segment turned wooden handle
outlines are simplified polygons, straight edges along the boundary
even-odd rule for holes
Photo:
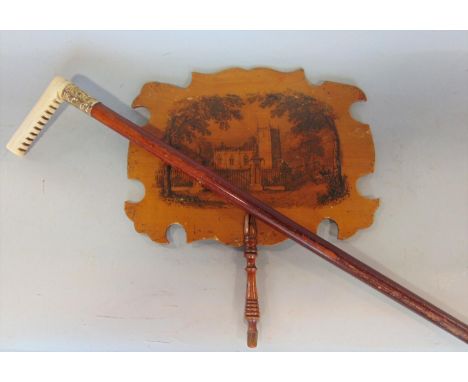
[[[257,235],[255,217],[249,214],[245,215],[244,228],[244,253],[247,263],[245,270],[247,274],[246,300],[245,309],[245,317],[248,323],[247,343],[249,347],[256,347],[258,338],[257,323],[260,317],[260,314],[256,281]]]

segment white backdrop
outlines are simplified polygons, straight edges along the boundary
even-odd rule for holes
[[[468,167],[468,33],[298,32],[157,32],[151,33],[51,32],[1,32],[0,43],[0,350],[246,350],[246,326],[243,317],[245,279],[242,252],[210,241],[187,245],[182,227],[170,229],[171,245],[162,246],[135,232],[122,207],[125,199],[138,200],[143,194],[142,186],[126,178],[127,141],[70,107],[64,109],[37,146],[22,160],[1,149],[54,75],[59,74],[71,78],[116,109],[140,122],[145,118],[130,111],[128,106],[144,83],[155,80],[187,87],[192,71],[212,72],[235,66],[247,68],[266,66],[281,70],[304,68],[311,83],[328,80],[357,85],[367,94],[368,102],[354,105],[353,116],[371,126],[376,148],[376,173],[359,181],[361,193],[382,199],[373,226],[338,245],[459,318],[468,322]],[[259,350],[467,350],[460,341],[289,241],[277,246],[260,248],[258,280],[262,316],[259,327]],[[334,241],[335,227],[323,222],[319,234]]]

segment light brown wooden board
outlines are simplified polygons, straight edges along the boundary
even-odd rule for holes
[[[374,146],[369,126],[354,120],[349,113],[352,103],[366,100],[364,94],[358,87],[327,81],[317,86],[308,84],[303,71],[283,72],[260,68],[251,70],[231,69],[213,74],[192,73],[192,83],[186,88],[155,82],[145,84],[132,107],[146,107],[150,113],[148,128],[154,129],[178,148],[301,224],[314,231],[324,218],[337,222],[339,239],[348,238],[358,230],[370,226],[380,201],[361,197],[356,188],[356,180],[374,171]],[[180,223],[185,229],[188,242],[205,239],[216,239],[226,244],[236,246],[242,245],[244,212],[228,204],[175,169],[170,170],[159,160],[134,144],[130,144],[128,156],[128,177],[142,182],[145,187],[145,196],[139,203],[126,202],[125,211],[134,224],[137,231],[148,235],[156,242],[167,243],[166,231],[171,224]],[[258,245],[274,244],[285,240],[283,236],[260,222],[258,226]]]

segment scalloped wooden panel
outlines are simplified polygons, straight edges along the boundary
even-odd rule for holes
[[[368,199],[358,193],[356,183],[359,178],[373,172],[375,155],[370,127],[353,119],[350,114],[350,108],[353,103],[366,100],[364,93],[358,87],[332,82],[325,82],[317,86],[308,83],[302,70],[283,72],[262,68],[247,70],[235,68],[212,74],[192,73],[192,83],[186,88],[155,82],[146,83],[132,105],[136,108],[143,107],[149,110],[150,118],[147,128],[153,129],[172,144],[234,183],[270,204],[286,215],[315,232],[322,219],[330,219],[338,223],[338,238],[346,239],[359,230],[370,226],[379,203],[379,199]],[[184,227],[188,242],[206,239],[214,239],[231,246],[242,246],[244,212],[228,204],[175,169],[170,169],[159,160],[134,144],[130,144],[128,155],[128,177],[142,182],[145,187],[145,196],[139,203],[126,202],[125,210],[138,232],[146,234],[157,243],[167,243],[166,231],[171,224],[178,223]],[[258,245],[269,245],[281,242],[286,238],[259,221],[258,226]]]

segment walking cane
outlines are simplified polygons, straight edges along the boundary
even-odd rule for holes
[[[459,320],[337,247],[308,230],[253,196],[231,184],[213,171],[201,165],[165,142],[147,128],[141,127],[126,119],[87,94],[72,83],[60,77],[56,77],[52,82],[9,142],[7,148],[14,153],[21,156],[26,154],[40,134],[46,124],[63,101],[68,102],[90,116],[146,150],[168,164],[182,171],[193,178],[203,186],[219,195],[229,202],[247,212],[314,253],[435,324],[468,344],[468,326]]]

